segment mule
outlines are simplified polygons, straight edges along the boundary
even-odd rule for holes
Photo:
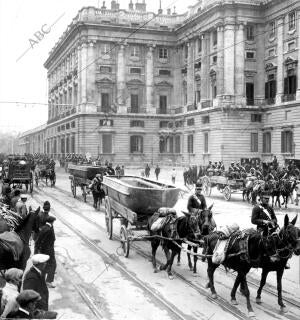
[[[213,204],[207,209],[198,212],[197,215],[200,233],[200,239],[204,236],[208,235],[209,234],[216,228],[216,224],[214,219],[213,216],[212,210]],[[193,246],[193,251],[195,253],[193,261],[193,265],[191,259],[191,254],[187,252],[188,263],[189,269],[194,272],[193,273],[195,276],[197,273],[197,263],[198,257],[197,259],[198,246]],[[177,261],[177,265],[181,264],[180,263],[181,253],[179,253],[178,256]],[[200,242],[194,240],[196,240],[196,239],[188,238],[189,241],[194,242],[197,244]],[[191,245],[187,245],[187,249],[189,252],[192,248],[192,246]]]
[[[293,185],[291,181],[287,179],[282,179],[280,185],[280,193],[283,199],[283,202],[280,204],[285,206],[285,208],[287,208],[288,200],[290,196],[292,199]]]
[[[190,238],[197,239],[200,234],[198,219],[195,214],[186,214],[182,217],[177,218],[175,223],[177,236],[177,239],[171,240],[167,240],[173,237],[173,231],[170,224],[166,224],[161,231],[157,232],[152,232],[149,224],[148,229],[150,233],[150,236],[161,236],[167,238],[162,240],[158,238],[151,239],[152,255],[152,262],[153,268],[155,273],[161,270],[166,270],[168,275],[169,279],[173,279],[172,268],[175,256],[179,254],[181,250],[181,245],[183,241],[180,239],[186,238]],[[160,244],[161,244],[167,260],[165,264],[157,268],[156,255],[156,251]]]
[[[243,240],[237,237],[231,239],[229,245],[226,258],[222,264],[227,268],[237,271],[237,275],[231,293],[231,300],[232,304],[237,304],[236,297],[236,292],[239,285],[241,285],[241,290],[246,298],[249,316],[254,316],[253,308],[250,302],[250,296],[246,276],[252,267],[258,267],[263,269],[261,285],[257,294],[257,302],[259,302],[261,290],[265,282],[265,278],[269,271],[277,271],[278,304],[283,311],[285,307],[282,301],[281,285],[281,281],[287,259],[294,253],[300,255],[300,246],[298,236],[298,228],[295,226],[297,215],[290,223],[287,214],[284,219],[284,226],[279,232],[275,232],[266,238],[260,233],[256,231],[249,233],[247,245],[248,247],[248,256],[243,255],[243,251],[240,249],[240,245]],[[217,294],[214,285],[214,273],[219,265],[212,262],[212,257],[207,257],[208,265],[207,272],[209,280],[207,287],[209,287],[213,298],[217,298]],[[205,237],[204,253],[211,256],[219,238],[217,234],[213,233]],[[281,256],[287,250],[289,254]]]
[[[21,223],[15,230],[14,232],[17,233],[23,243],[23,249],[19,260],[17,261],[14,260],[12,252],[7,250],[3,246],[0,241],[0,269],[8,269],[14,267],[19,268],[25,271],[26,263],[30,256],[31,251],[29,245],[29,240],[31,236],[32,231],[38,232],[38,214],[40,210],[39,206],[38,209],[34,211],[31,210],[25,218]],[[1,230],[0,232],[9,231],[9,228],[6,223],[2,218],[0,221]]]

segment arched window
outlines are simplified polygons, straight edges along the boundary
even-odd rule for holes
[[[135,135],[130,137],[130,153],[143,153],[143,137],[141,136]]]

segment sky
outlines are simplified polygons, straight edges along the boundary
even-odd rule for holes
[[[31,129],[43,124],[47,121],[47,72],[43,65],[47,58],[48,54],[79,10],[85,6],[102,6],[103,1],[95,0],[0,0],[0,132],[7,132],[16,133]],[[185,13],[190,5],[196,4],[198,0],[161,0],[163,9],[165,14],[167,8],[176,6],[177,13]],[[157,12],[159,5],[159,0],[146,0],[147,6],[147,11]],[[129,0],[119,0],[120,8],[127,9]],[[43,38],[38,34],[41,29],[48,31]],[[105,5],[110,8],[110,0]],[[40,40],[35,37],[36,32]],[[49,25],[53,25],[49,31]],[[23,102],[18,104],[14,102]]]

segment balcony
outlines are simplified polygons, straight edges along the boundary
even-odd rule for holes
[[[156,109],[156,114],[172,114],[172,110],[169,108],[160,108]]]
[[[111,107],[109,106],[97,106],[97,112],[100,112],[107,113],[111,112]]]
[[[147,109],[145,107],[141,108],[140,106],[139,108],[133,107],[135,108],[131,107],[128,107],[127,109],[127,113],[143,114],[147,113]]]
[[[266,104],[266,103],[265,99],[251,99],[247,98],[246,103],[247,106],[262,106]]]
[[[183,113],[183,107],[179,107],[175,108],[175,114],[178,114]]]
[[[265,99],[266,106],[267,105],[274,105],[275,103],[275,98],[273,97],[274,98],[269,98]]]
[[[211,100],[206,100],[208,101],[205,101],[201,103],[201,108],[203,109],[207,108],[212,107],[213,104]]]
[[[197,110],[197,105],[195,104],[191,104],[193,105],[188,105],[187,108],[188,113],[189,111],[193,111]]]
[[[296,94],[284,94],[282,97],[282,102],[286,102],[295,101],[296,99]]]

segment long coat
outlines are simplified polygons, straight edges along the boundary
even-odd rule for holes
[[[47,311],[48,311],[49,295],[48,287],[47,287],[44,275],[39,273],[34,267],[31,267],[31,268],[25,276],[23,284],[23,290],[25,290],[30,289],[35,291],[40,294],[41,298],[42,299],[37,302],[36,307],[37,309],[41,309]]]
[[[264,209],[263,207],[257,205],[253,208],[252,213],[251,222],[256,225],[257,225],[257,230],[262,231],[264,231],[266,234],[268,231],[268,227],[264,224],[264,220],[272,221],[275,223],[277,223],[277,219],[274,210],[269,206],[268,205],[265,209],[268,213],[264,212]]]

